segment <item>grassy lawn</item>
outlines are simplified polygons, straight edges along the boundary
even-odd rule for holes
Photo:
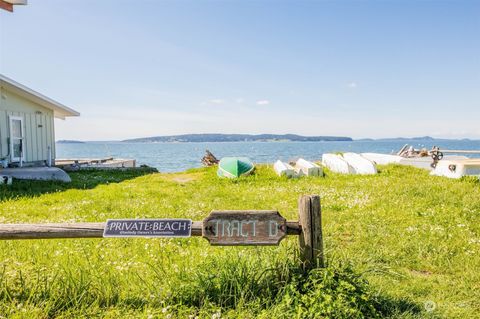
[[[323,317],[346,318],[379,317],[402,318],[480,318],[480,183],[475,179],[454,180],[429,176],[427,171],[394,165],[382,167],[377,176],[347,176],[330,173],[324,178],[305,178],[289,180],[277,177],[270,168],[260,166],[255,175],[234,181],[217,179],[214,169],[197,169],[175,174],[161,174],[148,171],[128,172],[77,172],[71,174],[72,184],[15,181],[13,187],[0,186],[0,223],[67,222],[97,222],[112,218],[155,218],[180,217],[201,220],[213,209],[278,209],[286,219],[297,219],[297,199],[301,194],[320,194],[322,203],[327,267],[304,275],[298,267],[298,239],[293,235],[276,247],[211,247],[206,240],[198,237],[187,239],[86,239],[0,241],[0,318],[196,318],[312,318]]]

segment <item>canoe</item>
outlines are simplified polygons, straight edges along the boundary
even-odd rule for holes
[[[360,155],[369,160],[379,165],[386,165],[394,163],[399,163],[402,158],[401,156],[395,155],[376,153],[361,153]]]
[[[274,164],[274,166],[273,167],[278,176],[286,176],[290,178],[293,177],[295,177],[296,174],[294,168],[290,165],[279,160],[277,160]]]
[[[355,171],[352,166],[349,165],[340,155],[334,154],[328,154],[328,153],[322,155],[322,165],[330,169],[332,172],[346,174],[355,174]]]
[[[355,153],[348,152],[343,154],[343,159],[351,166],[352,166],[355,171],[356,174],[375,174],[377,173],[377,169],[374,163],[371,161],[367,159],[356,153]]]
[[[436,167],[432,170],[431,175],[444,176],[450,178],[460,178],[464,176],[480,176],[480,159],[466,159],[448,160],[443,159],[438,162]]]
[[[321,167],[314,163],[306,160],[302,158],[301,158],[296,161],[295,169],[299,172],[301,171],[304,175],[311,176],[323,176],[323,171]]]
[[[219,177],[236,178],[242,176],[247,175],[253,172],[255,168],[254,164],[248,158],[244,157],[225,157],[220,160],[218,169],[217,174]]]

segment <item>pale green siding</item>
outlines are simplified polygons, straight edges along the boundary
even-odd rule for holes
[[[48,158],[48,145],[52,150],[52,159],[55,158],[54,121],[54,116],[53,111],[24,98],[2,87],[0,99],[0,158],[9,155],[9,116],[18,116],[23,118],[25,162],[46,161]]]

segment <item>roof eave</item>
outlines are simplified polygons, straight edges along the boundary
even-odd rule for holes
[[[0,74],[0,82],[1,86],[13,91],[13,92],[25,97],[38,104],[46,108],[53,110],[55,117],[64,119],[67,117],[80,116],[80,113],[66,106],[43,95],[5,76]]]

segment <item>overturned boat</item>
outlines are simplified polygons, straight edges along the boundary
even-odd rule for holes
[[[219,177],[234,178],[251,174],[254,171],[255,167],[251,160],[245,157],[225,157],[220,160],[218,169],[217,174]]]
[[[274,164],[274,166],[273,167],[278,176],[285,176],[289,178],[294,177],[296,177],[296,173],[294,168],[290,165],[279,160],[277,160]]]
[[[403,157],[396,155],[377,153],[361,153],[360,155],[365,158],[379,165],[386,165],[391,164],[398,163],[401,161]]]
[[[342,156],[335,154],[331,154],[327,153],[322,155],[322,165],[326,167],[333,172],[337,173],[348,174],[355,174],[355,172],[354,168],[350,165],[348,163]]]
[[[348,152],[343,154],[343,158],[354,170],[356,174],[360,174],[364,175],[369,174],[377,174],[377,170],[376,166],[373,162],[362,156],[356,153],[355,153]]]
[[[298,159],[295,166],[295,170],[304,174],[304,175],[311,176],[323,176],[323,168],[318,165],[312,162],[306,160],[302,158],[301,158],[299,159]]]
[[[53,167],[25,167],[23,168],[5,168],[0,171],[1,175],[8,177],[10,177],[10,184],[11,182],[11,178],[22,180],[37,180],[52,181],[71,182],[70,176],[63,170],[59,168]]]

